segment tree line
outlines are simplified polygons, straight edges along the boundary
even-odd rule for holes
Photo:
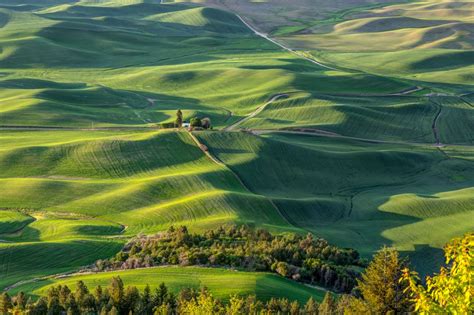
[[[199,130],[202,129],[213,129],[211,122],[211,119],[208,117],[201,118],[196,116],[189,119],[189,126],[193,129]],[[184,123],[182,110],[178,109],[176,113],[176,118],[174,122],[161,123],[161,127],[164,129],[171,128],[182,128]]]
[[[141,293],[135,286],[125,287],[120,277],[113,277],[108,287],[103,288],[99,285],[91,292],[82,281],[78,281],[74,292],[65,285],[51,286],[46,295],[34,301],[21,292],[12,298],[7,292],[0,295],[0,314],[15,314],[48,315],[108,314],[113,315],[142,314],[172,315],[176,314],[205,315],[209,314],[226,315],[248,314],[315,315],[387,314],[474,314],[473,296],[474,234],[470,233],[461,238],[453,239],[445,248],[446,266],[441,268],[439,274],[426,278],[426,285],[422,284],[416,272],[409,270],[407,260],[400,257],[396,250],[389,248],[382,248],[374,257],[362,275],[357,281],[357,285],[351,294],[344,294],[337,296],[328,292],[319,305],[312,297],[303,306],[297,301],[290,301],[284,298],[273,298],[267,301],[258,300],[255,296],[244,296],[232,295],[226,303],[216,298],[206,289],[183,289],[176,294],[171,293],[163,282],[152,292],[148,284]]]
[[[74,292],[66,285],[59,285],[50,287],[46,295],[41,297],[35,302],[27,298],[22,292],[12,298],[5,292],[0,297],[0,313],[6,314],[54,315],[105,314],[113,315],[126,314],[158,314],[162,315],[183,314],[274,314],[282,312],[286,314],[317,314],[319,306],[311,297],[305,305],[301,305],[296,301],[290,301],[284,298],[273,298],[265,302],[259,300],[254,296],[240,296],[234,295],[230,297],[227,304],[216,298],[205,288],[196,289],[188,288],[180,290],[178,294],[171,293],[163,282],[152,292],[148,284],[141,293],[135,286],[125,287],[120,277],[113,277],[108,287],[103,288],[99,285],[92,291],[81,281],[77,282]]]
[[[304,236],[294,234],[274,235],[264,229],[254,229],[247,226],[226,225],[200,234],[191,234],[185,226],[176,228],[171,227],[167,231],[150,236],[139,236],[133,239],[118,253],[113,258],[106,260],[100,260],[95,263],[95,271],[101,271],[149,267],[161,265],[178,265],[185,266],[194,265],[235,268],[247,271],[260,271],[273,272],[296,281],[321,285],[337,292],[351,292],[359,275],[356,266],[365,266],[365,261],[360,259],[359,254],[356,250],[339,248],[331,245],[324,239],[314,238],[311,233]]]

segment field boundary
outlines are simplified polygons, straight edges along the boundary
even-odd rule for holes
[[[270,100],[261,106],[260,106],[254,111],[253,112],[234,123],[224,128],[223,131],[229,131],[233,130],[238,126],[254,117],[264,110],[266,107],[279,99],[288,97],[288,94],[284,93],[280,94],[277,94],[271,97]]]
[[[335,70],[337,71],[338,69],[328,66],[317,61],[313,59],[307,57],[290,48],[270,37],[266,34],[260,32],[247,22],[238,14],[236,14],[236,15],[246,27],[250,29],[254,34],[267,40],[278,46],[284,50],[285,50],[297,56],[321,67],[331,70]]]
[[[258,194],[254,192],[249,188],[235,171],[229,166],[222,161],[216,156],[215,156],[209,152],[209,148],[199,141],[199,140],[193,133],[189,131],[189,134],[195,143],[203,152],[209,159],[220,166],[224,167],[231,172],[236,179],[248,192],[252,194],[266,199],[272,206],[287,224],[299,228],[299,226],[291,222],[283,213],[277,206],[272,199],[266,196]]]

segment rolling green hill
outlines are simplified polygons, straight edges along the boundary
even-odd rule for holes
[[[234,132],[230,133],[198,133],[199,137],[218,158],[234,170],[251,191],[270,198],[288,221],[293,225],[320,235],[340,246],[353,247],[368,255],[385,244],[392,244],[402,251],[412,252],[421,244],[440,249],[446,240],[471,230],[474,200],[472,176],[474,172],[472,161],[429,146],[416,146],[400,144],[368,143],[361,141],[303,135],[270,133],[263,136]],[[440,250],[433,249],[423,262],[441,261]],[[426,271],[432,264],[426,264],[422,271]],[[419,260],[414,259],[414,263],[421,264]]]
[[[17,272],[23,277],[32,278],[44,273],[58,273],[92,263],[97,259],[108,257],[118,250],[123,241],[114,237],[156,232],[169,226],[183,224],[201,229],[229,222],[243,222],[280,228],[287,225],[268,200],[261,196],[250,193],[226,167],[213,162],[206,157],[186,132],[143,132],[131,133],[107,131],[82,132],[74,131],[45,131],[39,132],[13,131],[1,133],[3,139],[0,154],[0,205],[9,211],[2,215],[2,230],[0,248],[3,269],[0,284],[6,285],[17,279]],[[81,258],[73,257],[51,260],[50,254],[62,255],[74,249]],[[82,243],[87,256],[76,250]],[[22,210],[30,216],[21,215],[12,210]],[[35,273],[30,272],[30,264],[36,264]],[[26,255],[30,250],[36,253],[31,256]]]
[[[307,50],[312,50],[317,58],[336,64],[341,67],[356,69],[370,73],[430,82],[447,83],[471,86],[474,84],[472,61],[474,57],[473,18],[474,10],[471,2],[430,0],[410,2],[345,13],[341,19],[334,18],[321,21],[316,21],[303,33],[289,35],[285,33],[282,39],[292,47]]]
[[[285,11],[298,15],[311,1],[299,0],[285,6],[286,1],[276,0],[262,3],[243,1],[201,1],[197,4],[152,0],[34,0],[0,0],[0,290],[27,280],[24,289],[38,293],[54,279],[34,282],[40,278],[72,271],[117,253],[128,239],[140,233],[153,234],[174,225],[185,225],[195,232],[228,223],[262,226],[274,232],[311,232],[341,246],[353,247],[368,257],[383,244],[392,245],[411,256],[422,272],[433,270],[440,257],[440,247],[451,238],[472,229],[474,160],[473,97],[469,61],[472,56],[471,39],[468,27],[472,24],[464,2],[394,3],[386,0],[374,5],[364,0],[339,3],[325,2],[322,15],[315,20],[306,20],[317,7],[301,15],[306,21],[291,20]],[[234,292],[254,293],[261,297],[282,296],[304,300],[312,293],[320,298],[320,292],[270,275],[205,269],[163,269],[123,271],[127,283],[141,286],[150,279],[166,279],[175,291],[188,282],[194,286],[207,285],[218,297]],[[182,109],[185,121],[195,116],[211,118],[214,131],[190,133],[183,130],[160,130],[160,124],[174,121],[177,109]],[[298,45],[331,64],[327,67],[304,58],[309,55],[287,50],[256,34],[244,21],[268,31],[281,42]],[[274,20],[259,24],[259,13],[269,18],[269,11],[252,10],[256,7],[281,11]],[[111,274],[83,276],[89,281],[107,282]],[[242,20],[232,12],[250,12]],[[189,282],[192,275],[200,281]],[[446,34],[446,27],[456,34]]]
[[[106,287],[113,276],[120,276],[126,285],[137,286],[141,291],[148,283],[152,289],[158,287],[163,281],[171,291],[175,293],[184,288],[194,288],[207,287],[215,297],[226,300],[233,294],[244,295],[255,295],[258,299],[266,301],[273,297],[283,297],[292,300],[297,300],[301,303],[306,303],[310,296],[320,302],[323,298],[325,291],[308,287],[288,280],[272,274],[248,272],[241,272],[216,268],[184,267],[157,267],[155,268],[109,272],[97,274],[76,275],[62,279],[56,279],[26,284],[19,287],[13,291],[23,290],[37,295],[44,294],[50,286],[61,284],[73,288],[78,280],[82,280],[89,287],[101,286]]]
[[[5,70],[0,80],[2,106],[0,124],[29,126],[36,125],[94,127],[101,126],[147,126],[171,121],[175,111],[181,107],[186,119],[195,115],[210,116],[217,126],[234,120],[240,115],[248,113],[273,94],[295,90],[320,93],[337,91],[356,92],[363,88],[368,93],[389,93],[407,89],[408,84],[375,76],[342,72],[328,73],[322,68],[282,51],[272,44],[256,36],[234,15],[215,9],[181,5],[161,5],[151,2],[110,2],[101,5],[90,2],[81,2],[72,4],[46,3],[40,7],[18,7],[2,1],[0,7],[5,16],[5,24],[0,30],[0,68]],[[318,80],[323,84],[314,84]]]

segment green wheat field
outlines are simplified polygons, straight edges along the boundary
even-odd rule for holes
[[[474,229],[474,7],[471,1],[348,1],[344,4],[327,1],[280,1],[219,0],[185,1],[127,0],[0,0],[0,289],[40,296],[51,284],[73,284],[80,278],[89,286],[107,285],[111,277],[119,274],[125,283],[141,288],[165,282],[173,293],[184,287],[208,287],[214,295],[225,300],[231,294],[254,294],[261,299],[284,297],[304,303],[311,296],[321,301],[325,292],[270,273],[199,267],[161,267],[58,277],[115,255],[129,239],[139,234],[153,234],[174,226],[186,225],[194,233],[227,224],[246,224],[278,233],[314,234],[337,246],[357,249],[368,260],[382,245],[395,246],[422,274],[434,272],[443,261],[442,248],[447,241]],[[211,118],[213,130],[162,129],[162,125],[174,122],[179,108],[186,121],[195,116]],[[256,33],[256,29],[290,49],[286,50]],[[314,2],[322,2],[317,11]]]

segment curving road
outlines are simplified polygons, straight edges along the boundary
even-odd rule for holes
[[[228,126],[223,129],[225,131],[231,131],[243,123],[254,117],[261,112],[269,105],[279,99],[288,97],[288,94],[278,94],[273,96],[270,100],[263,105],[259,107],[253,112],[245,117],[232,124]]]
[[[236,15],[242,22],[245,25],[257,35],[269,41],[287,51],[299,57],[319,66],[330,70],[336,70],[338,69],[323,64],[313,59],[306,57],[294,50],[277,41],[272,38],[271,38],[266,34],[262,33],[257,30],[251,25],[243,19],[240,15],[236,14]]]

